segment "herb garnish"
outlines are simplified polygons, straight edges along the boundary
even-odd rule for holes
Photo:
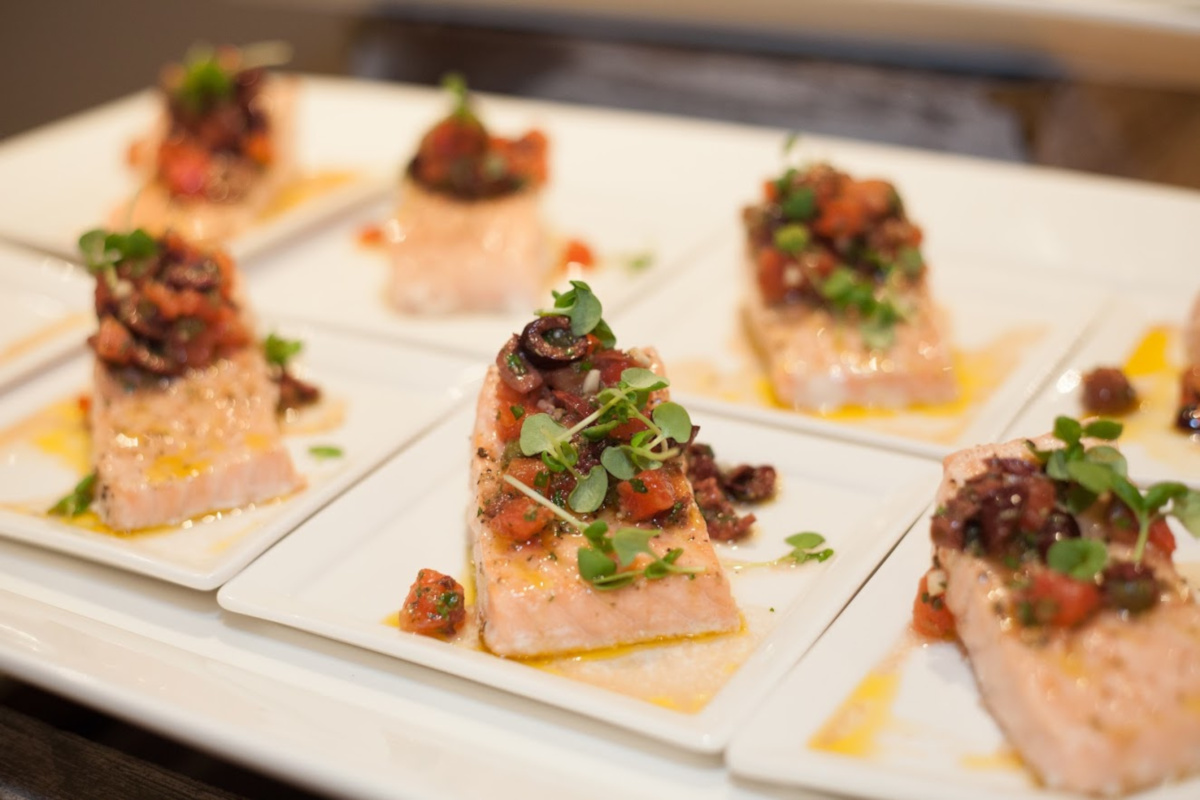
[[[880,349],[888,348],[894,340],[894,326],[908,316],[889,296],[877,296],[875,284],[871,279],[863,277],[847,266],[838,266],[819,288],[821,295],[837,310],[845,312],[852,309],[857,312],[861,320],[860,329],[864,341],[869,347]]]
[[[54,516],[75,517],[81,515],[87,511],[94,498],[94,487],[97,476],[94,471],[78,482],[72,491],[57,502],[46,512]]]
[[[235,89],[233,74],[219,63],[217,55],[213,50],[203,49],[192,51],[184,65],[184,74],[175,94],[180,103],[193,113],[201,113],[209,109],[220,101],[232,97]]]
[[[601,506],[607,493],[609,473],[620,480],[631,480],[639,471],[660,468],[663,462],[680,454],[680,449],[669,442],[684,443],[691,437],[692,425],[687,410],[675,402],[664,402],[655,407],[649,418],[641,411],[650,393],[668,386],[668,381],[650,370],[639,368],[624,369],[616,386],[603,389],[596,396],[599,408],[568,429],[545,413],[529,416],[522,427],[519,442],[522,453],[527,456],[540,455],[544,464],[553,472],[569,471],[578,481],[567,500],[571,510],[588,514]],[[570,440],[578,434],[591,441],[600,440],[618,426],[631,420],[639,420],[648,428],[633,435],[628,444],[611,445],[602,452],[600,465],[593,467],[585,476],[575,469],[579,451]]]
[[[120,262],[138,259],[147,259],[157,256],[159,252],[159,244],[147,233],[139,228],[127,234],[111,232],[101,229],[94,229],[83,234],[78,242],[85,266],[91,274],[96,275],[112,270]]]
[[[285,339],[271,332],[263,342],[264,355],[268,363],[282,368],[287,366],[288,362],[302,351],[303,345],[302,341]]]
[[[811,561],[824,562],[833,556],[835,552],[832,548],[822,547],[826,542],[825,537],[818,533],[809,531],[790,535],[783,540],[792,547],[791,551],[777,558],[768,561],[741,563],[735,565],[734,569],[744,569],[754,567],[765,567],[778,566],[786,564],[799,565]]]
[[[1150,525],[1159,514],[1173,516],[1194,536],[1200,537],[1200,493],[1178,482],[1161,482],[1150,485],[1143,494],[1127,477],[1127,465],[1124,457],[1115,447],[1101,444],[1086,449],[1081,439],[1088,437],[1105,441],[1115,441],[1123,431],[1122,423],[1103,419],[1084,424],[1070,417],[1060,416],[1055,421],[1053,433],[1065,446],[1055,450],[1040,450],[1027,440],[1027,446],[1044,468],[1050,478],[1069,483],[1065,504],[1071,513],[1077,514],[1092,506],[1104,493],[1111,493],[1132,512],[1138,524],[1138,535],[1133,553],[1133,563],[1140,563],[1148,540]],[[1061,549],[1050,567],[1067,574],[1084,573],[1101,558],[1099,549],[1092,545],[1072,545],[1067,549]]]
[[[312,445],[308,450],[310,455],[319,460],[323,460],[340,458],[345,454],[340,447],[327,445]]]
[[[656,534],[651,531],[631,527],[621,528],[610,534],[607,522],[599,520],[586,524],[510,475],[505,475],[503,480],[537,503],[543,506],[585,536],[591,546],[578,548],[577,563],[581,577],[599,590],[611,590],[627,586],[641,576],[653,581],[674,574],[694,575],[703,572],[703,568],[678,566],[676,562],[683,553],[682,548],[673,548],[660,558],[649,546],[649,540]],[[638,554],[648,554],[653,559],[640,569],[629,569]]]
[[[451,72],[444,75],[441,80],[441,87],[452,95],[454,104],[451,115],[462,120],[474,120],[475,116],[470,107],[468,87],[464,76],[457,72]]]
[[[616,337],[602,317],[602,305],[586,282],[574,280],[569,282],[573,288],[564,293],[552,292],[555,302],[553,308],[536,311],[538,316],[564,315],[571,321],[571,332],[577,337],[589,334],[596,336],[604,348],[612,348],[616,342]]]

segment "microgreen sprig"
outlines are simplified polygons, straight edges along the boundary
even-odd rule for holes
[[[769,561],[741,563],[736,565],[734,569],[743,569],[755,567],[769,567],[785,565],[800,565],[810,561],[823,562],[832,557],[835,553],[834,549],[822,546],[826,543],[825,537],[815,532],[807,531],[790,535],[784,539],[785,543],[791,546],[791,550],[783,555]]]
[[[1138,535],[1133,553],[1133,561],[1140,564],[1148,538],[1151,524],[1159,514],[1174,516],[1194,536],[1200,537],[1200,494],[1179,482],[1161,482],[1150,485],[1144,493],[1128,479],[1126,459],[1115,447],[1103,444],[1086,447],[1081,440],[1086,437],[1107,441],[1116,440],[1124,430],[1121,423],[1109,420],[1096,420],[1085,424],[1069,417],[1061,416],[1056,419],[1053,433],[1065,446],[1054,450],[1039,450],[1030,441],[1026,444],[1051,478],[1069,483],[1066,499],[1068,510],[1077,514],[1088,508],[1106,493],[1111,493],[1128,507],[1138,523]],[[1098,555],[1073,553],[1061,555],[1057,561],[1062,566],[1075,562],[1092,563]],[[1071,566],[1058,570],[1070,573]]]
[[[650,370],[630,367],[623,371],[617,386],[605,388],[597,394],[598,408],[569,429],[545,413],[529,416],[522,426],[518,445],[525,456],[540,456],[544,464],[554,472],[569,471],[577,480],[567,502],[570,508],[579,513],[590,513],[600,507],[607,493],[609,473],[620,480],[629,480],[642,470],[659,468],[667,460],[679,455],[680,449],[669,444],[685,442],[691,438],[692,424],[688,412],[678,403],[666,402],[657,405],[648,418],[641,410],[650,393],[668,386],[668,381]],[[576,469],[578,450],[571,440],[578,434],[591,441],[600,440],[618,426],[631,420],[639,420],[647,429],[634,434],[628,444],[611,445],[602,452],[599,465],[594,467],[585,475]]]
[[[136,229],[127,234],[111,232],[101,229],[95,229],[82,234],[78,243],[85,266],[91,274],[97,275],[111,271],[119,262],[135,259],[148,259],[158,255],[159,247],[156,241],[142,229]]]
[[[262,345],[265,358],[269,364],[285,368],[291,360],[303,350],[303,343],[298,340],[285,339],[272,332],[263,341]]]
[[[48,509],[47,514],[54,516],[73,517],[80,516],[88,510],[94,498],[95,481],[98,475],[93,471],[79,481],[72,491],[61,499]]]
[[[475,116],[470,107],[470,101],[468,89],[465,77],[461,73],[451,72],[444,75],[441,80],[441,87],[451,95],[454,104],[451,114],[459,119],[468,120],[473,120]]]
[[[555,302],[553,308],[537,310],[538,316],[564,315],[570,320],[572,333],[577,337],[589,334],[596,336],[603,348],[612,348],[616,342],[616,338],[607,323],[602,318],[602,304],[585,282],[574,280],[570,282],[572,289],[562,293],[556,291],[552,292]]]
[[[683,553],[682,548],[673,548],[659,557],[648,544],[655,532],[631,527],[621,528],[610,534],[606,521],[598,520],[586,524],[511,475],[504,475],[504,481],[535,502],[548,509],[560,519],[584,535],[590,545],[577,550],[577,565],[581,577],[599,590],[607,591],[625,587],[641,577],[651,580],[658,580],[673,574],[695,575],[705,571],[700,567],[683,567],[676,563]],[[640,554],[648,554],[651,558],[641,569],[629,569]]]
[[[845,265],[837,267],[819,287],[820,294],[836,309],[842,311],[855,310],[860,318],[860,329],[865,343],[871,348],[884,349],[890,346],[894,340],[894,326],[908,317],[905,311],[888,296],[877,297],[876,287],[871,279],[860,275]]]

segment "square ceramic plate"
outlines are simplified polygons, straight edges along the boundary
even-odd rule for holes
[[[0,200],[0,237],[67,258],[78,258],[77,241],[82,232],[107,225],[113,210],[138,190],[139,180],[125,162],[130,144],[150,129],[160,109],[156,92],[147,90],[0,142],[0,184],[7,188]],[[236,256],[243,257],[307,230],[318,221],[383,192],[387,184],[386,165],[363,160],[342,137],[328,135],[328,127],[335,121],[327,116],[323,100],[328,88],[319,82],[301,78],[297,125],[298,136],[297,153],[301,177],[283,190],[273,206],[256,223],[229,244]]]
[[[935,464],[918,459],[776,430],[711,414],[693,417],[701,426],[700,440],[711,443],[725,463],[771,462],[779,472],[779,497],[755,510],[759,522],[753,538],[737,546],[717,545],[746,624],[737,634],[526,663],[497,657],[482,651],[472,630],[450,643],[399,631],[394,619],[419,568],[430,567],[469,584],[468,539],[463,515],[469,504],[467,462],[472,411],[465,408],[355,488],[222,589],[217,598],[226,609],[271,620],[424,665],[592,717],[694,750],[715,752],[724,746],[742,715],[769,690],[775,679],[814,641],[918,513],[937,473]],[[829,561],[795,566],[747,566],[782,556],[789,550],[783,538],[802,530],[820,531],[837,553]]]
[[[1180,375],[1186,364],[1182,335],[1194,298],[1194,292],[1168,293],[1125,293],[1102,313],[1103,324],[1095,327],[1009,429],[1005,438],[1039,435],[1052,429],[1055,417],[1063,415],[1079,418],[1088,415],[1082,404],[1081,377],[1096,367],[1121,367],[1140,398],[1135,411],[1115,417],[1126,426],[1119,441],[1132,479],[1146,483],[1173,479],[1200,488],[1200,437],[1182,432],[1173,426],[1178,411]]]
[[[721,408],[765,423],[803,429],[938,457],[967,445],[992,440],[999,435],[1093,321],[1105,294],[1074,285],[1067,279],[1043,275],[970,269],[968,264],[945,264],[931,272],[933,297],[947,317],[961,394],[955,402],[893,411],[852,409],[817,414],[794,410],[777,402],[740,318],[743,290],[741,246],[731,234],[714,250],[692,264],[686,275],[675,278],[660,291],[675,313],[663,314],[664,301],[639,307],[618,320],[627,341],[654,341],[668,366],[675,391],[698,407]],[[1069,292],[1073,302],[1065,304],[1059,299]]]
[[[92,281],[74,265],[0,244],[0,390],[20,381],[35,371],[82,349],[86,337],[94,326],[92,306]]]
[[[288,446],[296,466],[309,482],[306,488],[287,498],[239,511],[217,513],[178,525],[120,535],[105,531],[91,513],[71,522],[44,513],[90,470],[86,426],[78,398],[90,390],[91,354],[79,356],[47,372],[0,399],[0,534],[198,589],[212,589],[220,585],[269,546],[425,428],[462,396],[460,387],[479,371],[462,360],[364,340],[308,326],[291,325],[272,329],[306,344],[297,364],[300,374],[324,389],[324,400],[289,424]],[[321,458],[313,447],[335,447],[342,456]]]
[[[895,800],[1040,800],[1081,797],[1075,794],[1048,791],[1033,780],[982,705],[968,662],[954,643],[922,643],[908,630],[915,591],[930,562],[929,509],[845,611],[771,697],[738,732],[727,753],[727,762],[736,775],[854,796]],[[1144,800],[1183,800],[1200,795],[1200,778],[1135,795]],[[1177,536],[1176,560],[1182,571],[1194,579],[1200,570],[1200,545],[1187,536]]]

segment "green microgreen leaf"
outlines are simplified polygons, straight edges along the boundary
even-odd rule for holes
[[[603,504],[608,487],[607,472],[603,466],[594,466],[583,479],[577,481],[576,485],[568,497],[568,504],[571,509],[579,513],[589,513],[595,511]]]
[[[63,497],[48,509],[47,513],[54,516],[75,517],[85,513],[89,508],[94,498],[94,490],[97,477],[96,473],[92,472],[79,481],[70,493]]]
[[[1104,466],[1122,477],[1127,477],[1127,461],[1121,452],[1115,448],[1108,445],[1096,445],[1085,452],[1084,457],[1088,462]]]
[[[630,480],[638,473],[630,455],[624,447],[618,446],[607,447],[602,453],[600,460],[602,464],[609,473],[620,480]]]
[[[584,580],[594,584],[598,580],[612,576],[617,572],[617,565],[608,555],[594,548],[588,547],[577,550],[577,562],[580,575]]]
[[[340,447],[327,445],[315,445],[308,448],[309,454],[319,460],[334,459],[343,457],[344,453]]]
[[[1089,580],[1103,570],[1107,562],[1108,554],[1106,545],[1101,540],[1082,538],[1071,538],[1057,541],[1052,544],[1047,553],[1046,562],[1051,569],[1079,580]]]
[[[611,544],[610,540],[605,536],[608,530],[608,526],[606,522],[602,520],[595,520],[583,529],[582,532],[587,539],[594,545],[598,545],[602,542]]]
[[[1149,487],[1145,494],[1145,507],[1147,512],[1152,514],[1157,512],[1161,507],[1177,498],[1181,498],[1187,494],[1189,490],[1184,484],[1177,482],[1159,482]]]
[[[547,414],[541,413],[526,418],[522,426],[519,441],[522,453],[528,457],[542,453],[557,453],[558,444],[567,430]]]
[[[1145,499],[1139,490],[1128,480],[1116,475],[1111,482],[1111,491],[1139,517],[1145,514],[1146,510]]]
[[[1112,488],[1114,477],[1121,477],[1109,466],[1082,460],[1076,460],[1066,463],[1066,472],[1071,479],[1090,492],[1099,495]]]
[[[906,246],[899,249],[895,262],[896,267],[905,275],[909,277],[916,277],[920,275],[925,266],[923,257],[918,248]]]
[[[1172,504],[1172,513],[1194,537],[1200,537],[1200,493],[1189,489],[1183,496],[1175,498]]]
[[[782,151],[784,157],[787,157],[798,141],[800,137],[799,131],[789,131],[783,142]]]
[[[655,252],[648,250],[637,253],[631,254],[625,257],[624,262],[626,267],[632,271],[643,271],[653,266],[656,259]]]
[[[1104,419],[1100,419],[1091,422],[1082,428],[1082,435],[1089,437],[1108,441],[1117,440],[1123,431],[1123,424],[1116,421]]]
[[[1082,425],[1076,420],[1070,417],[1064,416],[1058,416],[1055,421],[1053,431],[1054,436],[1068,446],[1074,444],[1078,444],[1082,436]]]
[[[791,255],[797,255],[809,245],[810,235],[808,229],[804,226],[796,223],[792,223],[781,227],[775,231],[773,240],[775,247]]]
[[[667,387],[669,383],[665,378],[648,369],[634,367],[623,370],[620,377],[620,382],[633,390],[654,391]]]
[[[441,78],[441,87],[451,95],[453,106],[451,114],[462,119],[470,119],[474,116],[470,109],[468,86],[465,78],[460,72],[448,72]]]
[[[286,367],[290,360],[302,351],[303,343],[298,340],[291,340],[280,337],[271,332],[263,342],[264,356],[269,364]]]
[[[660,404],[654,410],[652,416],[653,420],[665,436],[678,442],[685,443],[692,437],[692,422],[688,413],[684,407],[677,403],[668,401]]]
[[[613,547],[617,557],[619,566],[623,568],[629,566],[636,558],[640,554],[644,553],[654,557],[654,552],[649,546],[649,541],[654,534],[650,531],[634,528],[621,528],[614,533],[612,539]]]
[[[574,280],[570,282],[572,289],[564,293],[554,292],[555,304],[553,309],[538,311],[538,315],[565,315],[571,320],[571,332],[578,337],[592,332],[603,342],[607,336],[615,345],[615,338],[606,323],[602,320],[602,304],[585,282]],[[604,346],[611,347],[612,343]]]
[[[780,206],[785,218],[792,221],[806,221],[812,218],[816,210],[816,199],[815,192],[810,186],[800,186],[792,189],[783,196]]]
[[[779,561],[790,561],[799,564],[812,560],[822,562],[833,556],[834,552],[831,548],[825,548],[818,550],[826,541],[822,535],[814,532],[802,532],[785,537],[785,542],[792,547],[792,551],[779,559]]]

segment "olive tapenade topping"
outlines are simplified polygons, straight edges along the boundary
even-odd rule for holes
[[[493,199],[544,184],[547,174],[546,159],[547,139],[540,131],[532,130],[516,140],[491,136],[471,107],[466,84],[461,75],[449,74],[443,80],[443,85],[451,95],[454,104],[451,113],[425,134],[407,170],[410,178],[428,190],[445,194],[463,201]]]
[[[896,292],[923,281],[926,266],[919,248],[923,237],[920,228],[908,220],[897,192],[890,183],[880,180],[856,180],[826,164],[815,164],[802,169],[788,168],[781,177],[765,183],[763,202],[743,210],[750,256],[755,264],[757,283],[767,306],[809,304],[856,321],[869,347],[885,348],[891,344],[894,326],[905,318],[906,311]]]
[[[1123,426],[1105,419],[1084,424],[1062,416],[1056,421],[1054,433],[1064,447],[1043,451],[1029,444],[1033,459],[990,458],[982,473],[966,481],[952,498],[934,514],[930,531],[937,546],[962,550],[987,559],[1011,573],[1014,600],[1013,615],[1021,624],[1066,627],[1082,623],[1103,606],[1127,613],[1142,613],[1157,604],[1162,588],[1153,570],[1142,561],[1146,546],[1154,547],[1161,557],[1169,559],[1175,543],[1164,517],[1175,516],[1193,535],[1200,534],[1200,494],[1174,482],[1153,484],[1143,493],[1127,479],[1124,457],[1108,443],[1085,445],[1084,437],[1103,441],[1117,439]],[[1088,520],[1088,535],[1083,536],[1079,522],[1081,515]]]
[[[164,69],[160,85],[166,99],[168,126],[156,155],[156,177],[173,196],[188,198],[201,198],[214,202],[233,202],[244,196],[260,172],[275,161],[271,119],[263,104],[262,93],[266,80],[263,62],[278,63],[288,58],[278,46],[267,45],[256,48],[252,54],[230,47],[215,50],[199,49],[190,53],[183,63],[171,65]]]
[[[721,469],[717,464],[712,446],[695,442],[687,448],[688,478],[692,485],[697,504],[706,521],[710,538],[719,541],[738,541],[748,536],[756,519],[754,514],[739,514],[732,502],[761,503],[775,496],[776,470],[768,465],[759,466],[741,465],[728,469]]]
[[[235,272],[228,254],[198,250],[173,233],[156,240],[140,229],[126,235],[97,230],[82,235],[79,245],[87,268],[96,276],[95,303],[99,330],[87,341],[100,360],[113,367],[130,369],[149,377],[172,377],[194,368],[203,368],[251,342],[251,337],[234,294]]]

